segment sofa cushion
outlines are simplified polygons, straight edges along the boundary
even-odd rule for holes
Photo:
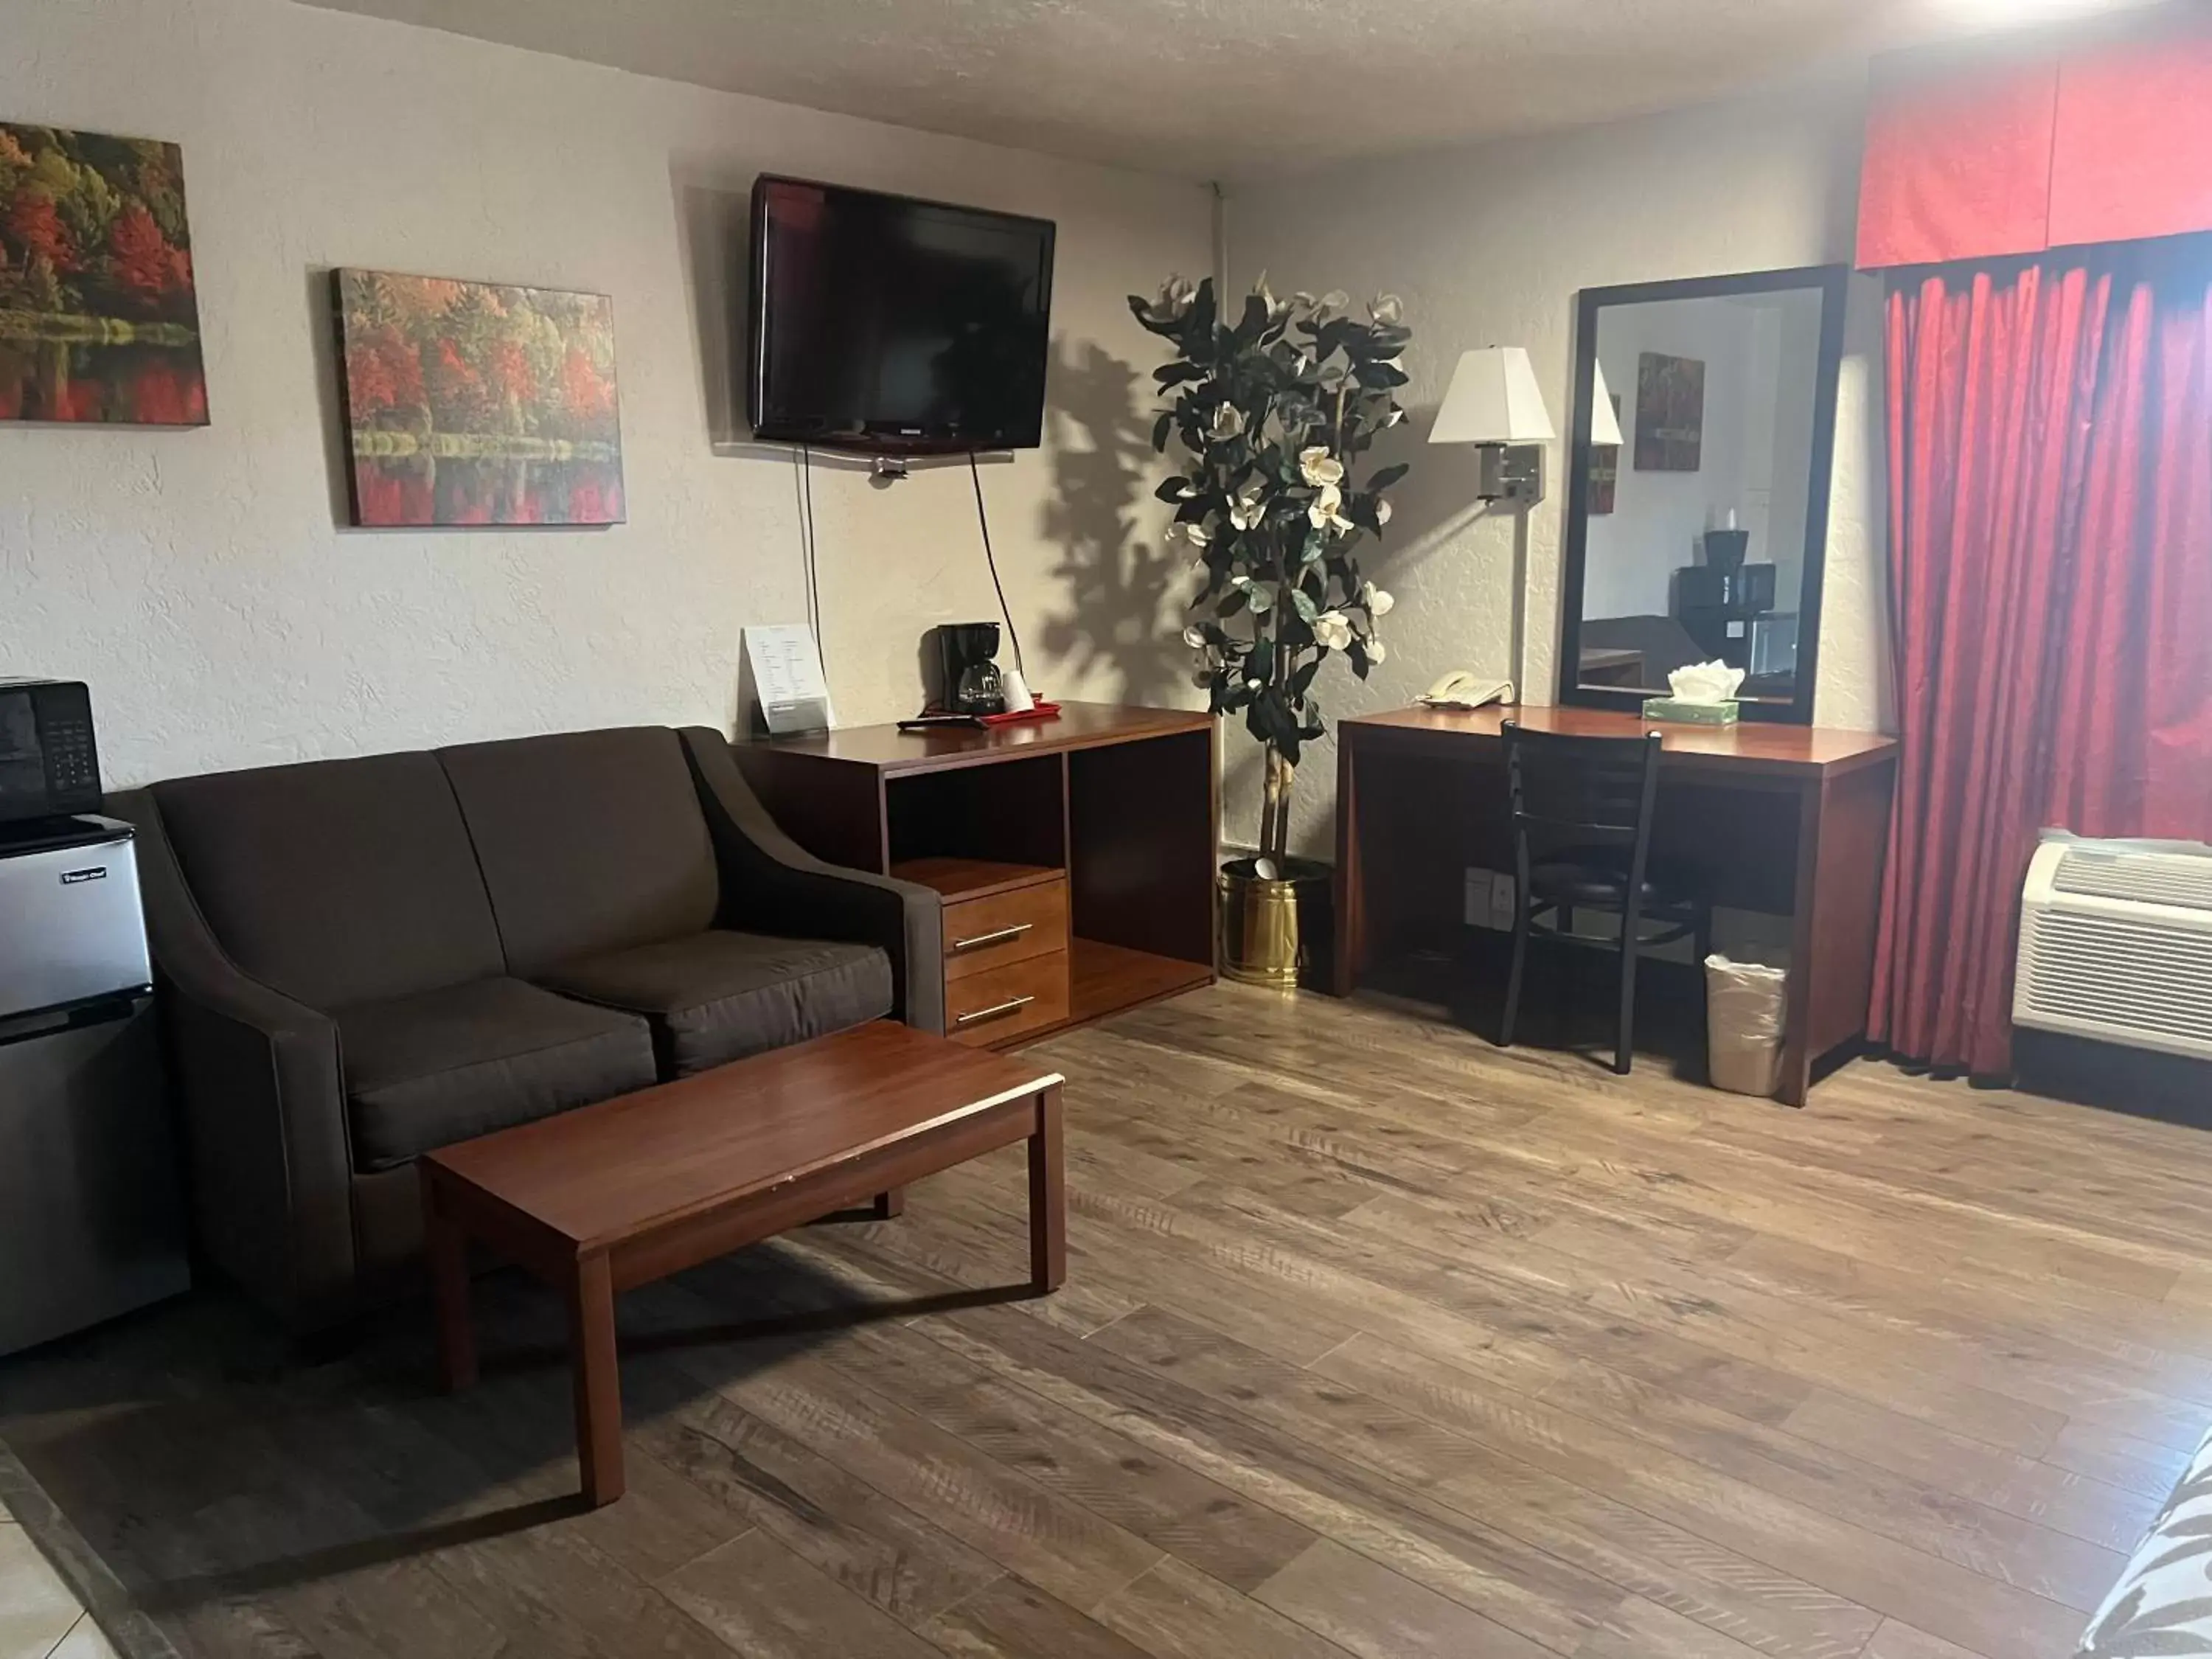
[[[492,909],[451,784],[433,755],[416,753],[304,763],[186,778],[154,785],[150,792],[194,901],[227,954],[252,979],[322,1011],[500,974],[504,970]]]
[[[427,1151],[651,1085],[656,1082],[651,1033],[642,1018],[572,1000],[511,978],[495,977],[341,1009],[335,1014],[357,1170],[391,1169]]]
[[[878,947],[713,931],[569,963],[540,975],[540,981],[558,992],[649,1017],[664,1077],[686,1076],[726,1062],[887,1017],[894,1003],[890,957]]]
[[[506,954],[507,971],[529,979],[560,963],[699,932],[714,925],[720,897],[720,878],[706,821],[678,735],[664,727],[568,733],[451,748],[439,751],[475,845]]]

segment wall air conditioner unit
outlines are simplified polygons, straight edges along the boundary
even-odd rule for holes
[[[2212,848],[2182,842],[2094,842],[2048,831],[2033,861],[2026,886],[2014,1011],[2014,1024],[2187,1057],[2212,1060]]]

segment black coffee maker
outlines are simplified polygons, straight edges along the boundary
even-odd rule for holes
[[[930,689],[931,707],[938,711],[969,715],[998,714],[1005,711],[1002,676],[994,659],[1000,642],[1000,624],[992,622],[940,625],[934,629],[938,680]]]

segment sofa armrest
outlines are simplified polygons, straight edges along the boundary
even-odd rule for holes
[[[149,944],[155,962],[176,1097],[189,1150],[196,1230],[201,1248],[218,1267],[295,1325],[316,1325],[339,1311],[355,1277],[350,1157],[337,1028],[330,1018],[254,980],[229,958],[193,899],[151,791],[140,789],[110,798],[106,810],[133,824]]]
[[[941,1036],[944,1029],[942,900],[933,890],[828,864],[804,850],[779,828],[742,777],[725,736],[710,729],[693,727],[680,733],[722,867],[726,912],[749,928],[787,937],[827,939],[878,945],[891,957],[897,1000],[894,1012],[908,1025]]]

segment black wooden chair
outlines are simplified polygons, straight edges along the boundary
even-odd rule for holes
[[[1711,906],[1699,895],[1669,890],[1650,872],[1650,853],[1662,739],[1656,732],[1642,738],[1603,738],[1539,732],[1509,720],[1502,727],[1507,747],[1516,854],[1516,920],[1512,961],[1500,1042],[1511,1048],[1518,1022],[1529,940],[1540,918],[1549,917],[1545,936],[1576,945],[1619,951],[1619,1007],[1614,1070],[1624,1075],[1632,1070],[1636,966],[1642,951],[1692,937],[1700,964],[1710,949]],[[1618,939],[1576,933],[1576,915],[1583,909],[1619,916]],[[1661,930],[1646,936],[1647,923]]]

